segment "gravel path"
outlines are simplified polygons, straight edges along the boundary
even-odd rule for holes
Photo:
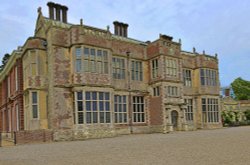
[[[186,132],[178,132],[167,134],[150,134],[128,135],[113,138],[95,139],[84,141],[60,142],[41,144],[36,144],[7,147],[0,147],[0,165],[68,165],[100,165],[104,164],[109,165],[115,165],[119,164],[130,165],[156,165],[160,164],[165,165],[250,165],[250,126],[247,127],[228,128],[213,130],[205,130]]]

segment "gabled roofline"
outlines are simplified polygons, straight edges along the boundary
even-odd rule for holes
[[[4,68],[0,73],[0,84],[8,74],[15,64],[16,60],[20,58],[22,53],[20,50],[14,50],[11,54],[10,58],[9,58],[7,63]]]

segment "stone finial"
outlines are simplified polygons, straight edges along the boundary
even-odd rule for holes
[[[110,27],[111,26],[107,25],[107,31],[110,31]]]
[[[203,55],[205,55],[205,50],[203,50]]]
[[[218,58],[218,54],[216,52],[215,54],[215,58],[217,59]]]
[[[80,22],[81,27],[83,24],[83,19],[81,17]]]
[[[182,44],[182,40],[180,38],[179,40],[179,44]]]
[[[196,49],[197,48],[193,47],[193,53],[196,53]]]
[[[39,6],[37,10],[38,14],[41,14],[42,10],[41,6],[40,8]]]

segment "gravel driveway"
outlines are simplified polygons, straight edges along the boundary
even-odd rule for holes
[[[250,126],[244,127],[227,128],[212,130],[205,130],[186,132],[176,132],[168,134],[148,134],[128,135],[112,138],[85,140],[87,141],[60,142],[41,144],[24,145],[8,147],[0,147],[0,165],[76,165],[103,165],[101,164],[112,165],[122,164],[131,165],[156,165],[160,164],[165,165],[244,165],[250,165]]]

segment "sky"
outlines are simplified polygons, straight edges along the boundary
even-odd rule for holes
[[[105,29],[109,25],[113,33],[113,21],[117,20],[129,24],[128,32],[128,36],[142,41],[153,41],[159,38],[159,33],[173,36],[174,41],[182,40],[182,50],[192,52],[192,48],[195,47],[197,52],[201,53],[204,49],[206,54],[213,55],[218,54],[219,62],[219,70],[221,86],[228,86],[232,81],[238,77],[250,81],[250,1],[248,0],[183,0],[76,0],[55,0],[53,2],[68,6],[68,23],[79,24],[82,17],[84,24]],[[44,16],[48,16],[47,0],[1,0],[0,11],[0,59],[5,53],[10,53],[19,46],[23,45],[28,37],[33,36],[37,17],[37,8],[42,6],[42,12]]]

